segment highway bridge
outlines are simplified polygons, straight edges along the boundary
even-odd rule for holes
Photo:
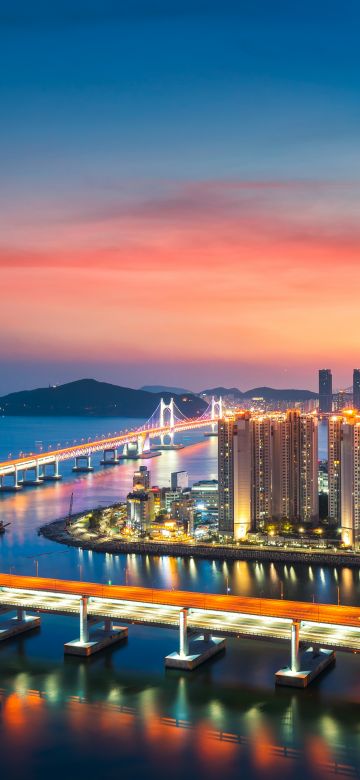
[[[73,472],[92,472],[91,456],[99,452],[103,454],[101,462],[105,466],[118,464],[123,459],[148,458],[154,456],[154,450],[177,448],[174,442],[175,434],[197,429],[208,428],[216,423],[217,419],[222,416],[222,398],[216,401],[214,397],[202,416],[189,419],[178,409],[172,398],[168,405],[162,399],[149,420],[139,428],[127,430],[111,437],[76,443],[70,446],[39,453],[33,453],[5,461],[0,463],[0,490],[17,490],[27,486],[41,485],[45,481],[61,479],[59,464],[64,461],[74,460]],[[154,440],[159,442],[154,448],[150,445]],[[165,438],[169,438],[169,444],[165,444]],[[117,450],[121,450],[120,456]]]
[[[179,649],[177,656],[185,660],[191,656],[189,634],[201,633],[202,640],[206,642],[224,642],[222,638],[227,636],[289,641],[291,646],[291,658],[290,669],[296,671],[300,664],[300,643],[318,647],[360,652],[360,608],[275,599],[244,597],[237,596],[123,586],[4,574],[0,574],[0,610],[17,610],[18,620],[26,628],[26,611],[31,610],[40,613],[70,614],[80,616],[80,639],[74,643],[80,650],[79,654],[89,654],[101,648],[90,649],[89,653],[81,652],[90,643],[89,626],[107,620],[107,631],[114,621],[128,624],[139,623],[151,626],[173,627],[179,629]]]

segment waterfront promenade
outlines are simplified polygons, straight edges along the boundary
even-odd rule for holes
[[[66,525],[66,520],[61,519],[40,527],[40,533],[49,540],[74,547],[105,553],[133,553],[141,555],[160,555],[210,559],[263,561],[289,563],[299,563],[315,565],[326,565],[345,566],[353,568],[360,568],[360,555],[354,552],[336,551],[331,550],[283,548],[248,544],[228,545],[216,543],[191,543],[167,541],[129,541],[107,536],[90,539],[76,537],[70,533]]]

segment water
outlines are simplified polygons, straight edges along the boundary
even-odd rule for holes
[[[0,749],[4,776],[45,778],[51,773],[53,777],[137,777],[143,773],[150,778],[194,776],[216,778],[224,774],[231,780],[241,773],[248,778],[302,777],[314,778],[359,776],[360,736],[360,661],[358,655],[338,653],[336,667],[306,691],[274,690],[274,671],[287,664],[289,648],[282,644],[244,640],[228,640],[226,654],[189,675],[164,670],[163,657],[177,646],[175,631],[130,625],[128,643],[85,662],[63,658],[63,643],[77,636],[79,627],[73,617],[43,616],[40,632],[0,647]],[[134,462],[72,478],[71,464],[62,464],[64,481],[0,497],[1,518],[11,522],[10,531],[0,539],[0,570],[34,574],[37,559],[40,574],[117,583],[141,584],[225,593],[227,580],[233,594],[277,596],[283,581],[285,597],[335,602],[339,586],[342,603],[359,604],[360,586],[359,572],[348,568],[288,566],[260,563],[182,560],[175,558],[122,555],[111,556],[59,546],[36,535],[38,526],[66,513],[72,491],[75,511],[123,498],[131,485]],[[137,422],[98,419],[4,418],[0,420],[0,457],[35,449],[35,441],[42,441],[44,446],[109,433]],[[217,442],[193,431],[184,442],[192,445],[178,452],[168,452],[149,462],[154,484],[169,484],[171,470],[187,469],[191,480],[217,477]]]

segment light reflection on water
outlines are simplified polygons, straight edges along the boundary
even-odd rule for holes
[[[225,655],[188,676],[164,670],[163,657],[178,644],[175,631],[130,625],[128,643],[86,663],[63,658],[63,643],[77,636],[77,619],[43,615],[41,631],[0,648],[0,736],[1,760],[4,776],[44,778],[49,775],[77,777],[104,776],[118,778],[120,770],[127,777],[139,777],[143,772],[148,778],[198,776],[238,778],[240,772],[250,778],[276,777],[313,778],[333,776],[338,762],[338,776],[351,777],[358,774],[360,678],[358,656],[339,653],[336,668],[324,676],[311,690],[298,692],[274,690],[274,672],[288,663],[288,646],[281,644],[230,639]],[[258,562],[184,559],[161,556],[108,555],[57,546],[36,535],[37,526],[65,514],[73,491],[76,510],[113,502],[128,492],[136,464],[130,463],[72,479],[69,463],[64,467],[64,481],[0,498],[1,517],[12,522],[10,532],[0,539],[0,569],[34,574],[37,559],[40,574],[118,583],[225,593],[272,596],[289,598],[336,602],[339,586],[342,603],[359,603],[359,572],[351,569]],[[191,481],[216,476],[216,439],[201,439],[189,449],[166,453],[150,462],[154,483],[168,484],[171,470],[188,469]],[[52,438],[61,438],[55,424],[52,420]],[[28,424],[27,435],[35,432]]]

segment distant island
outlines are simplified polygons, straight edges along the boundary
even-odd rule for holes
[[[207,403],[197,395],[186,393],[179,395],[161,392],[157,393],[133,389],[91,379],[82,379],[77,381],[55,386],[11,393],[0,398],[0,414],[10,416],[93,416],[149,418],[154,411],[162,396],[168,403],[172,395],[179,409],[188,417],[195,417],[202,414],[207,407]]]

